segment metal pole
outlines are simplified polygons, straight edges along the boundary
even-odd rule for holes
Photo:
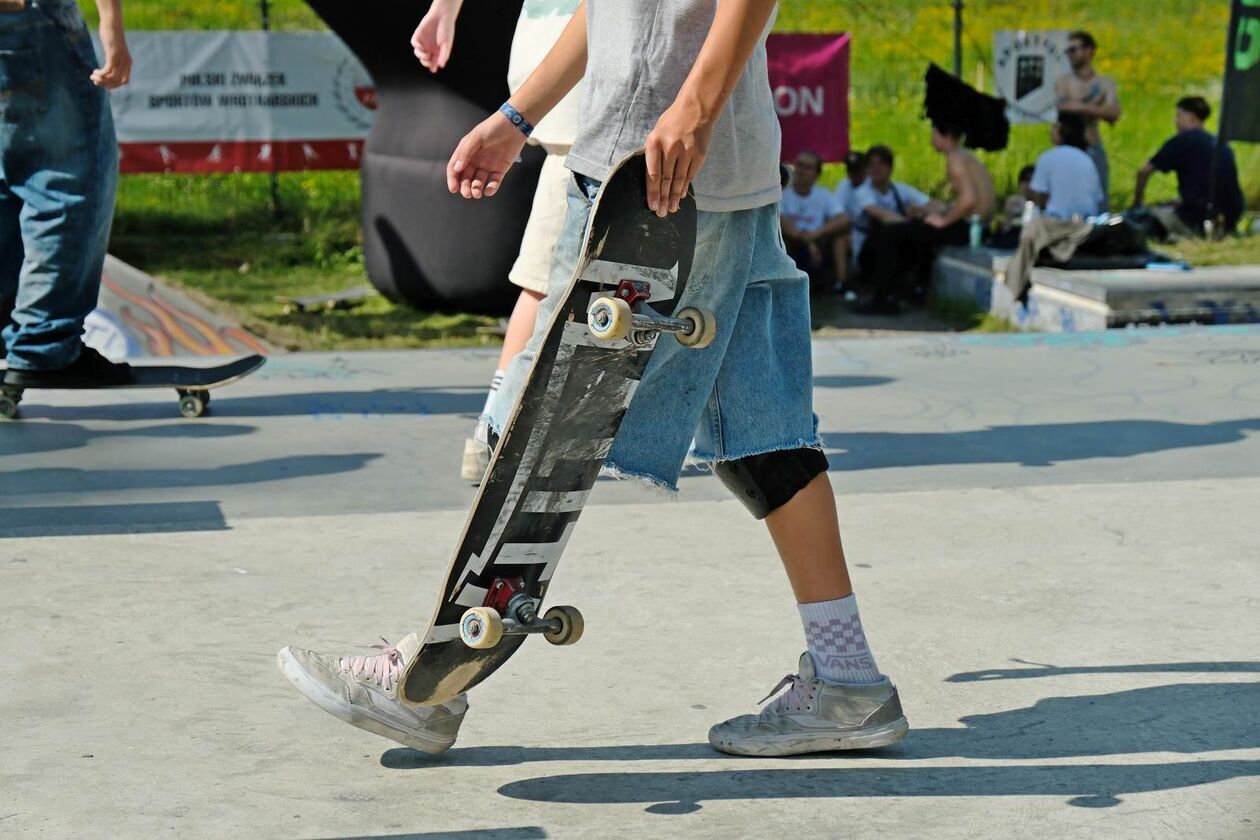
[[[953,0],[954,16],[954,75],[961,79],[962,71],[962,51],[963,17],[964,4],[963,0]]]
[[[1215,205],[1217,188],[1218,172],[1222,144],[1226,142],[1225,131],[1228,125],[1228,111],[1230,100],[1229,80],[1233,63],[1234,38],[1239,24],[1238,14],[1239,5],[1235,0],[1231,0],[1231,13],[1227,33],[1222,99],[1221,107],[1218,114],[1218,129],[1214,146],[1209,179],[1209,190],[1206,217],[1204,224],[1204,233],[1209,239],[1216,238],[1215,234],[1223,234],[1223,226],[1217,231]]]
[[[276,156],[273,151],[269,161],[269,191],[272,217],[278,219],[281,214],[281,207],[278,186],[278,175],[276,171]],[[269,0],[259,0],[259,7],[262,32],[266,32],[270,30],[269,13]]]

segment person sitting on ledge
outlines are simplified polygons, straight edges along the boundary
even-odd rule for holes
[[[991,177],[977,157],[963,147],[964,132],[958,126],[937,122],[932,125],[932,145],[945,158],[947,174],[954,197],[954,201],[940,209],[930,210],[923,218],[875,227],[863,247],[860,261],[864,277],[873,288],[873,296],[859,304],[859,311],[874,314],[899,314],[903,300],[920,304],[926,295],[927,273],[938,249],[945,245],[964,245],[968,243],[971,220],[976,217],[986,229],[996,210],[997,200]]]
[[[1211,107],[1202,96],[1187,96],[1178,101],[1174,120],[1177,131],[1137,173],[1133,207],[1142,208],[1148,180],[1156,172],[1176,172],[1178,181],[1179,201],[1149,207],[1150,214],[1162,225],[1170,240],[1204,236],[1206,222],[1211,221],[1225,232],[1234,232],[1244,210],[1244,200],[1239,181],[1235,157],[1228,144],[1221,144],[1218,151],[1216,138],[1203,127],[1211,112]],[[1214,158],[1216,162],[1215,196],[1213,199],[1210,173]]]
[[[1066,112],[1059,115],[1050,132],[1055,147],[1043,153],[1038,159],[1030,186],[1036,203],[1047,217],[1059,219],[1087,218],[1098,215],[1105,203],[1102,181],[1094,162],[1087,152],[1089,146],[1086,122],[1079,114]]]
[[[783,189],[780,205],[780,224],[787,251],[798,267],[809,276],[811,291],[832,291],[839,280],[843,281],[848,258],[848,234],[851,224],[840,203],[832,192],[816,184],[822,168],[822,157],[811,151],[801,151],[792,169],[790,184]]]

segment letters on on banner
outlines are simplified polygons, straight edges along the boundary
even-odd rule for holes
[[[1048,123],[1055,121],[1057,109],[1054,87],[1056,77],[1072,71],[1066,52],[1068,34],[1067,30],[1004,30],[995,32],[993,71],[997,95],[1008,103],[1007,116],[1012,123]]]
[[[333,33],[199,32],[137,32],[128,35],[134,70],[130,84],[110,94],[124,172],[214,172],[357,168],[376,105],[374,85],[364,68]]]
[[[110,94],[119,142],[122,172],[219,172],[357,168],[377,104],[371,76],[333,33],[203,32],[136,32],[128,35],[134,70],[130,84]],[[774,34],[768,41],[770,81],[783,133],[783,158],[792,160],[802,149],[812,149],[830,161],[841,160],[849,152],[849,34]]]
[[[849,83],[851,34],[773,34],[767,44],[770,83],[782,131],[782,160],[794,160],[802,150],[816,151],[825,161],[842,161],[850,149],[848,93]]]

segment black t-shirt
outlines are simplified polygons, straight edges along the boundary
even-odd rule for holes
[[[1198,230],[1206,219],[1210,188],[1209,177],[1216,141],[1213,135],[1200,128],[1180,132],[1168,140],[1151,160],[1152,165],[1160,172],[1176,172],[1181,203],[1177,210],[1178,215],[1191,227]],[[1244,210],[1244,201],[1238,177],[1235,158],[1230,147],[1226,144],[1221,147],[1217,169],[1217,189],[1215,199],[1217,212],[1225,217],[1226,227],[1231,230],[1235,227]]]

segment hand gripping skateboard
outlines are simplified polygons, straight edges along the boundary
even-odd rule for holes
[[[490,462],[445,579],[431,624],[403,679],[402,696],[408,702],[430,705],[447,701],[488,677],[514,653],[529,634],[541,634],[554,644],[573,644],[583,632],[582,616],[574,607],[556,606],[542,614],[541,604],[559,559],[582,510],[657,341],[668,332],[686,346],[705,347],[717,333],[713,313],[688,307],[670,315],[684,290],[694,255],[696,222],[694,198],[684,197],[679,211],[661,219],[646,207],[646,171],[641,150],[622,160],[601,187],[591,211],[581,257]]]
[[[129,388],[151,388],[168,387],[177,390],[179,413],[185,417],[200,417],[206,412],[210,397],[210,390],[236,381],[258,369],[265,363],[265,356],[251,355],[213,367],[198,367],[163,365],[131,365],[132,380],[126,383],[87,387],[64,388],[67,390],[87,390]],[[0,420],[17,418],[19,404],[24,396],[25,387],[0,384]],[[32,389],[59,389],[55,385],[50,385]]]

